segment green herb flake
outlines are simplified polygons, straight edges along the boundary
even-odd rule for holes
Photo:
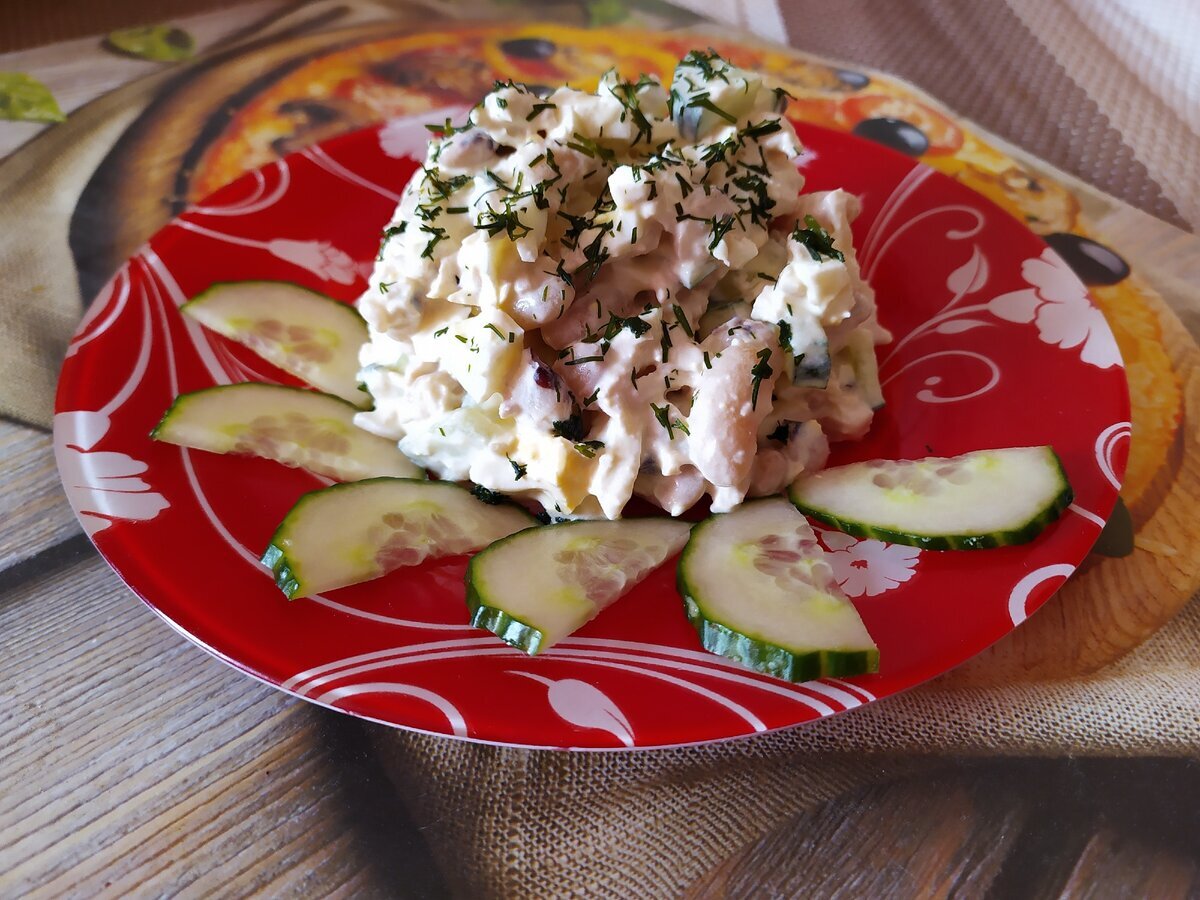
[[[499,492],[491,490],[479,484],[474,484],[471,489],[470,493],[483,503],[491,505],[499,505],[506,502],[505,496]]]
[[[752,382],[752,409],[757,407],[757,400],[762,380],[769,378],[773,373],[773,368],[768,364],[773,352],[769,348],[763,348],[757,355],[758,361],[751,370]]]
[[[780,320],[777,324],[779,332],[781,348],[791,348],[792,344],[792,329],[789,323],[784,320]]]
[[[432,335],[436,338],[445,335],[448,331],[448,325],[447,327],[443,327],[435,331]]]
[[[383,232],[382,239],[376,259],[382,260],[385,247],[393,237],[404,234],[407,227],[407,222],[401,222],[400,224],[386,228]]]
[[[552,425],[552,434],[574,442],[582,441],[585,435],[585,430],[582,416],[578,413],[574,413],[566,419],[554,421]]]
[[[661,406],[651,403],[650,405],[654,415],[660,425],[667,431],[669,440],[673,440],[673,424],[669,417],[670,409],[668,403]]]
[[[449,136],[471,130],[474,126],[470,120],[463,126],[454,126],[448,117],[443,124],[425,124],[424,127],[432,133],[444,136]]]
[[[175,62],[184,60],[193,56],[196,48],[194,38],[187,31],[171,25],[151,25],[113,31],[106,36],[105,45],[110,49],[125,54],[157,62]]]
[[[792,238],[804,246],[808,251],[813,260],[819,262],[823,259],[835,259],[841,262],[845,261],[844,254],[833,246],[833,238],[820,224],[815,217],[810,214],[805,216],[803,229],[798,223],[792,233]]]
[[[566,146],[591,158],[597,158],[610,163],[615,161],[616,155],[614,151],[599,144],[594,140],[576,132],[572,136],[574,140],[566,142]]]
[[[693,329],[688,322],[683,310],[678,304],[673,304],[672,308],[675,314],[677,322],[684,331],[686,335],[690,338],[694,337]]]
[[[525,477],[527,472],[527,465],[516,462],[509,457],[506,457],[513,469],[514,473],[514,481],[520,481]]]
[[[589,459],[594,458],[597,450],[605,448],[603,442],[596,440],[586,441],[578,442],[574,445],[574,449],[582,455]]]
[[[556,104],[548,102],[537,102],[532,105],[531,111],[526,117],[526,121],[531,121],[543,112],[549,109],[557,109]]]
[[[734,214],[727,214],[720,217],[715,217],[711,220],[712,236],[708,248],[710,252],[714,251],[720,242],[732,227],[735,220]]]
[[[420,230],[429,234],[432,236],[423,250],[421,254],[421,258],[432,258],[434,249],[440,242],[448,238],[448,234],[445,229],[439,227],[422,224]]]
[[[39,80],[20,72],[0,72],[0,119],[20,121],[50,122],[63,122],[66,118],[49,89]]]

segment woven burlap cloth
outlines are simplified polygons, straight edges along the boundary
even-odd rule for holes
[[[740,847],[802,810],[867,781],[900,776],[952,756],[1199,756],[1200,752],[1200,606],[1194,598],[1174,620],[1117,663],[1085,676],[984,684],[953,677],[803,728],[705,747],[626,753],[559,753],[496,748],[363,726],[453,888],[466,895],[529,896],[671,895],[679,891]],[[1200,219],[1200,6],[1185,0],[1145,8],[1134,0],[947,4],[929,0],[902,4],[757,0],[695,3],[694,10],[801,49],[905,77],[993,133],[1130,205],[1108,204],[1127,233],[1144,235],[1116,245],[1155,286],[1196,337],[1200,332],[1200,241],[1161,223],[1189,229]],[[0,341],[0,411],[29,422],[48,424],[58,362],[81,309],[62,222],[108,147],[161,85],[165,72],[82,109],[87,138],[45,135],[38,159],[0,179]],[[1189,590],[1190,565],[1173,574],[1175,590]],[[1189,397],[1200,391],[1200,375],[1183,372]],[[1066,615],[1051,602],[1039,616]]]

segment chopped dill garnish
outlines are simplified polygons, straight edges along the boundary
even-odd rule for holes
[[[628,330],[636,337],[640,337],[650,330],[651,324],[636,316],[620,317],[614,313],[610,313],[610,318],[602,333],[604,340],[610,342],[623,330]]]
[[[676,321],[684,331],[689,338],[694,338],[694,332],[687,319],[682,308],[677,304],[673,304],[672,308],[676,316]]]
[[[777,324],[779,332],[781,348],[789,349],[792,347],[792,329],[790,324],[784,320],[780,320]]]
[[[805,228],[801,228],[798,222],[792,233],[792,238],[802,244],[809,252],[813,260],[819,262],[823,259],[835,259],[844,263],[845,258],[843,253],[835,248],[833,244],[833,238],[820,224],[815,217],[810,214],[804,217]]]
[[[584,423],[580,414],[575,413],[564,420],[555,420],[552,425],[552,434],[576,442],[582,441],[585,435]]]
[[[391,238],[404,233],[407,227],[408,222],[401,222],[400,224],[386,228],[383,232],[383,236],[376,259],[382,261],[384,250]]]
[[[445,229],[439,227],[422,224],[419,229],[431,235],[433,235],[420,255],[423,258],[432,258],[434,248],[442,241],[447,239],[448,235]]]
[[[615,162],[616,156],[614,151],[599,144],[594,140],[578,133],[574,132],[572,136],[574,140],[566,142],[567,147],[582,153],[591,158],[599,158],[605,162]]]
[[[506,502],[505,496],[499,492],[491,490],[479,484],[474,484],[471,489],[470,493],[483,503],[491,505],[498,505]]]
[[[756,408],[759,391],[762,381],[773,374],[773,368],[768,364],[773,352],[768,348],[763,348],[757,355],[758,361],[751,370],[752,382],[752,408]]]
[[[543,112],[549,109],[557,109],[556,104],[549,102],[537,102],[532,105],[531,111],[526,117],[526,121],[531,121]]]
[[[597,450],[604,448],[603,442],[596,440],[590,441],[583,441],[575,443],[574,449],[582,455],[589,459],[594,458]]]

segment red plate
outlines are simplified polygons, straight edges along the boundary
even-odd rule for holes
[[[881,649],[880,674],[791,686],[703,652],[675,593],[673,565],[665,566],[574,636],[533,660],[468,625],[462,585],[465,558],[448,559],[308,600],[286,601],[256,559],[274,528],[299,495],[320,483],[313,476],[258,459],[223,457],[152,442],[146,436],[176,393],[238,380],[287,380],[245,351],[183,319],[176,307],[215,281],[258,278],[290,280],[352,302],[366,287],[381,233],[415,164],[395,155],[407,143],[394,127],[351,134],[241,178],[167,226],[121,269],[92,305],[69,349],[57,395],[54,440],[60,473],[79,518],[105,558],[137,594],[185,635],[230,664],[305,699],[395,726],[501,744],[565,748],[651,747],[706,742],[796,725],[888,696],[944,672],[995,642],[1040,606],[1085,557],[1115,501],[1129,445],[1129,407],[1125,377],[1113,336],[1079,280],[1040,240],[990,202],[913,160],[850,136],[800,124],[809,189],[844,187],[863,198],[863,213],[853,226],[861,262],[879,297],[880,317],[897,339],[879,354],[887,404],[866,441],[836,448],[833,462],[956,454],[982,448],[1052,443],[1061,455],[1077,496],[1070,510],[1031,545],[986,551],[937,553],[820,531],[843,583]]]

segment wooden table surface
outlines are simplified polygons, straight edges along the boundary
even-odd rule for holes
[[[137,599],[95,553],[66,503],[56,475],[48,433],[0,420],[0,896],[443,896],[449,893],[422,834],[368,746],[372,726],[286,696],[227,667],[181,637]],[[1023,760],[931,758],[919,775],[906,770],[798,816],[731,858],[719,860],[688,892],[693,897],[809,896],[1200,897],[1200,762],[1183,760]]]
[[[182,638],[139,601],[98,557],[74,519],[57,482],[49,435],[11,423],[0,423],[0,792],[0,896],[260,895],[269,896],[443,896],[447,892],[422,836],[367,747],[368,725],[286,696],[228,668]],[[1200,895],[1200,762],[1178,760],[1073,760],[1018,761],[939,759],[923,774],[890,780],[839,798],[788,822],[732,858],[720,861],[690,892],[692,896],[1111,896],[1184,897]]]

